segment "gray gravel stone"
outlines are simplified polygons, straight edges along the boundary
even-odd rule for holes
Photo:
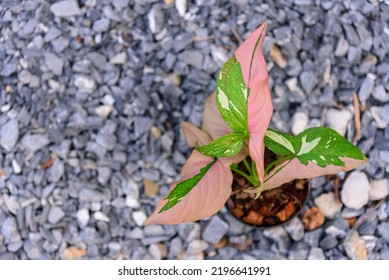
[[[322,249],[318,247],[312,247],[310,251],[308,256],[308,260],[324,260],[326,259]]]
[[[273,31],[277,44],[281,46],[286,44],[290,42],[292,37],[292,30],[290,26],[284,26],[274,29]]]
[[[5,243],[13,243],[21,241],[21,237],[18,230],[17,224],[15,219],[11,217],[7,217],[4,221],[1,227],[1,234],[3,235]]]
[[[349,45],[346,39],[343,36],[339,38],[335,52],[335,55],[339,57],[343,57],[347,54],[349,49]]]
[[[23,245],[23,242],[21,241],[13,243],[12,243],[7,246],[8,251],[14,253],[18,251]]]
[[[29,259],[33,260],[40,259],[42,255],[42,251],[41,250],[37,245],[30,241],[26,241],[23,246],[24,251],[26,252]]]
[[[107,132],[109,131],[104,130],[100,130],[96,138],[96,142],[102,147],[108,150],[112,150],[115,148],[117,141],[117,140],[114,134]]]
[[[387,241],[385,242],[389,242],[389,222],[385,222],[381,224],[377,227],[379,234]]]
[[[102,185],[106,185],[110,178],[111,178],[112,170],[108,167],[104,167],[98,167],[97,169],[98,173],[98,177],[97,178],[98,182]]]
[[[60,17],[68,17],[81,15],[81,11],[76,1],[74,0],[67,0],[63,1],[57,2],[51,5],[50,10],[55,16]]]
[[[388,102],[389,100],[389,93],[385,88],[383,85],[377,85],[373,90],[372,94],[375,99],[382,102]]]
[[[110,63],[113,64],[124,64],[127,60],[127,56],[126,52],[121,52],[115,55],[110,59]]]
[[[314,72],[308,71],[303,71],[299,77],[300,82],[302,87],[307,95],[311,95],[312,94],[312,90],[314,89],[318,82],[318,80]]]
[[[0,144],[6,151],[10,151],[13,150],[18,140],[19,136],[19,125],[17,119],[11,119],[1,128],[0,133]]]
[[[47,42],[49,42],[55,39],[61,35],[62,33],[59,29],[53,26],[52,26],[45,35],[44,37],[44,41]]]
[[[65,169],[63,162],[59,159],[56,159],[50,168],[49,171],[49,180],[53,183],[57,183],[61,178],[64,173]]]
[[[24,148],[28,150],[30,153],[34,153],[37,151],[42,149],[50,143],[49,138],[48,140],[47,136],[40,134],[28,134],[30,135],[26,135],[22,138],[21,142]]]
[[[374,86],[374,82],[376,78],[376,76],[370,73],[369,73],[363,82],[358,93],[359,99],[363,104],[366,102],[366,101],[370,96],[373,90]]]
[[[9,77],[17,71],[17,65],[13,63],[8,63],[4,65],[0,73],[1,76],[5,77]]]
[[[165,231],[162,225],[149,225],[144,227],[144,234],[147,236],[163,236],[165,233]]]
[[[150,130],[153,125],[153,120],[149,118],[143,117],[134,117],[134,123],[135,137],[138,138],[145,133],[150,131]]]
[[[50,208],[50,211],[48,217],[48,221],[52,224],[56,224],[62,219],[65,217],[65,214],[61,208],[56,206],[54,206]]]
[[[290,244],[290,239],[286,231],[283,227],[279,226],[273,228],[267,229],[263,231],[264,236],[270,240],[276,243],[278,250],[282,253],[286,253]]]
[[[203,54],[200,52],[199,51],[195,51],[185,50],[185,51],[181,53],[178,55],[178,59],[189,65],[194,67],[198,69],[201,69],[203,64],[204,58]]]
[[[311,6],[312,4],[312,0],[294,0],[294,3],[299,6]]]
[[[46,66],[56,75],[60,76],[63,72],[64,62],[60,57],[55,54],[51,53],[46,53],[44,54],[45,62]]]
[[[285,227],[286,231],[288,232],[290,236],[293,240],[298,241],[302,240],[304,236],[304,228],[302,223],[300,219],[296,218],[293,218]]]
[[[108,30],[109,29],[110,21],[110,20],[106,18],[103,18],[98,20],[93,23],[93,30],[96,32],[104,32]]]
[[[211,219],[206,226],[202,235],[202,238],[206,241],[212,244],[216,244],[220,242],[223,237],[227,232],[229,228],[229,227],[228,223],[227,223],[218,216],[216,215],[211,218]]]
[[[329,235],[325,237],[319,243],[321,248],[325,251],[329,250],[333,248],[335,248],[338,243],[337,239],[334,237],[330,235]]]

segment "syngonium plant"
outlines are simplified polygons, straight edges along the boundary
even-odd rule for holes
[[[270,91],[268,85],[268,75],[265,60],[261,49],[266,31],[267,23],[265,22],[236,50],[235,55],[224,64],[217,78],[216,92],[209,97],[204,106],[202,130],[187,122],[181,123],[181,128],[188,145],[194,149],[181,171],[180,180],[171,185],[168,195],[158,203],[155,210],[145,222],[145,224],[176,224],[198,220],[213,215],[221,209],[231,195],[233,178],[232,171],[239,173],[252,184],[251,192],[255,192],[257,198],[262,191],[278,187],[295,179],[305,179],[352,170],[367,161],[365,155],[355,146],[331,128],[319,127],[308,128],[296,136],[268,128],[273,110]],[[265,167],[264,162],[265,146],[280,157]],[[237,166],[241,161],[246,167],[244,171]],[[246,159],[251,157],[251,163]]]

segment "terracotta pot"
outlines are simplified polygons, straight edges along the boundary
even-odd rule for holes
[[[227,202],[226,206],[235,218],[246,224],[256,227],[266,228],[284,224],[300,213],[310,193],[310,184],[308,179],[298,179],[271,190],[263,191],[258,199],[255,199],[255,194],[250,194],[243,191],[237,191],[245,188],[251,186],[247,180],[234,172],[233,194]]]

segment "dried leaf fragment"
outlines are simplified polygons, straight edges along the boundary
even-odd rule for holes
[[[316,229],[322,225],[324,223],[325,219],[324,215],[321,212],[318,207],[314,206],[306,211],[303,215],[302,220],[305,229],[310,231]]]
[[[146,195],[150,198],[156,197],[155,196],[158,192],[158,185],[155,183],[147,179],[144,179],[144,186]]]
[[[51,158],[47,161],[41,164],[40,165],[41,169],[43,170],[47,169],[53,164],[56,159],[57,158],[52,157],[54,158]]]
[[[280,51],[279,47],[277,45],[273,45],[273,46],[270,51],[270,56],[275,63],[282,69],[283,69],[287,66],[287,62],[285,58]]]
[[[68,259],[69,260],[75,260],[80,259],[85,256],[87,255],[87,251],[84,249],[77,248],[76,246],[71,246],[65,249],[63,254],[64,258]]]
[[[263,219],[265,217],[259,214],[254,211],[250,211],[246,217],[244,217],[244,221],[251,224],[261,224]]]

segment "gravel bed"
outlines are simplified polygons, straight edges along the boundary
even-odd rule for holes
[[[31,1],[2,0],[0,8],[0,259],[358,259],[389,259],[389,55],[389,4],[388,0],[317,1],[313,0],[275,1],[231,0],[218,1],[214,0],[91,0]],[[325,216],[325,224],[314,230],[305,230],[301,216],[293,219],[289,224],[269,229],[257,229],[239,223],[224,208],[215,216],[202,221],[174,226],[141,226],[157,201],[167,194],[170,183],[177,179],[181,168],[190,152],[179,130],[180,121],[188,121],[200,126],[204,101],[215,89],[215,78],[220,68],[238,46],[263,20],[268,20],[268,33],[264,45],[275,112],[270,126],[284,131],[298,133],[307,127],[321,125],[332,127],[352,141],[356,133],[354,98],[359,97],[361,130],[356,145],[369,157],[369,163],[352,172],[339,175],[339,195],[334,182],[323,177],[312,180],[312,191],[304,211],[316,205]]]

